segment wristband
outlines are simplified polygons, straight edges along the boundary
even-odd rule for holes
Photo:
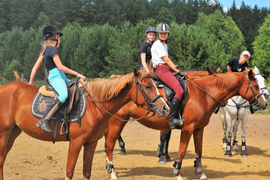
[[[75,76],[78,77],[76,76],[80,73],[77,72]]]

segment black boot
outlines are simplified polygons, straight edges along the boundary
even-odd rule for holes
[[[63,103],[57,98],[57,99],[54,100],[54,101],[48,110],[44,115],[43,117],[36,125],[42,129],[47,132],[52,133],[52,131],[49,126],[49,121],[54,114],[59,108]]]
[[[170,108],[169,125],[171,129],[177,128],[175,129],[181,129],[181,127],[183,124],[183,122],[187,119],[182,119],[181,115],[181,111],[179,106],[181,101],[179,99],[175,97],[174,99],[173,97]],[[178,113],[179,111],[179,115]]]

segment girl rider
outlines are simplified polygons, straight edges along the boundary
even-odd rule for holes
[[[66,100],[68,97],[67,87],[66,85],[70,80],[66,78],[65,72],[66,73],[77,76],[79,78],[85,80],[85,76],[82,75],[75,71],[68,68],[62,64],[59,56],[57,48],[59,47],[61,41],[59,37],[63,35],[57,27],[52,25],[49,25],[44,28],[42,32],[43,44],[42,42],[43,49],[32,70],[29,83],[30,85],[34,85],[34,79],[37,71],[40,66],[43,62],[47,71],[49,72],[48,79],[50,83],[58,94],[60,96],[56,99],[54,101],[43,117],[36,125],[47,132],[52,133],[48,123],[50,119],[53,115]]]
[[[140,70],[144,69],[144,70],[149,73],[149,64],[152,57],[151,54],[151,48],[155,39],[156,35],[156,31],[154,27],[148,27],[145,31],[146,41],[142,43],[139,49],[139,55],[141,66]]]
[[[170,32],[170,28],[168,24],[164,23],[160,23],[157,27],[156,30],[158,34],[158,40],[154,42],[154,43],[151,49],[152,56],[153,66],[155,73],[156,77],[157,76],[167,85],[173,90],[174,90],[175,94],[174,98],[172,100],[170,108],[169,125],[171,129],[178,128],[179,130],[180,126],[182,126],[185,119],[182,119],[181,115],[181,111],[178,118],[178,115],[179,107],[183,94],[183,90],[181,86],[178,81],[172,73],[171,70],[172,70],[187,78],[187,76],[185,73],[181,73],[179,69],[177,69],[175,64],[172,62],[168,56],[167,46],[166,41]]]

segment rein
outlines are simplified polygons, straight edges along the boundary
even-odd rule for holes
[[[244,98],[244,100],[247,93],[249,88],[250,88],[253,94],[254,98],[249,105],[243,106],[242,107],[242,103],[239,107],[238,105],[232,107],[236,107],[238,108],[243,107],[245,108],[250,107],[254,105],[259,105],[260,103],[257,98],[259,98],[262,94],[261,92],[260,94],[256,96],[252,87],[250,83],[250,80],[256,80],[256,78],[249,79],[247,73],[246,76],[248,82],[247,89],[245,93]],[[188,79],[185,79],[195,86],[209,97],[213,100],[217,102],[221,103],[221,106],[226,106],[226,102],[223,102],[215,98],[211,95],[202,89],[197,85]],[[259,103],[255,104],[256,100]],[[227,105],[228,106],[233,106],[231,105]]]
[[[93,101],[101,107],[106,113],[115,118],[118,120],[123,121],[137,121],[142,119],[149,114],[151,109],[156,109],[156,105],[155,107],[154,103],[157,99],[162,97],[162,95],[158,95],[151,100],[150,99],[146,94],[142,88],[139,82],[138,81],[136,76],[134,76],[134,80],[136,84],[136,105],[139,107],[137,103],[137,90],[139,86],[139,89],[146,100],[148,104],[147,109],[147,113],[143,116],[142,117],[130,120],[126,120],[122,117],[116,113],[117,116],[120,116],[118,117],[117,118],[114,114],[112,114],[103,107],[91,94],[86,91],[87,93]],[[151,78],[151,76],[146,76],[142,78],[142,80],[146,78]],[[155,112],[153,112],[153,114],[149,117],[146,118],[150,118],[155,115]]]

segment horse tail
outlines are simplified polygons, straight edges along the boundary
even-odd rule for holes
[[[21,79],[17,71],[13,71],[14,75],[15,75],[16,81],[21,81]]]

